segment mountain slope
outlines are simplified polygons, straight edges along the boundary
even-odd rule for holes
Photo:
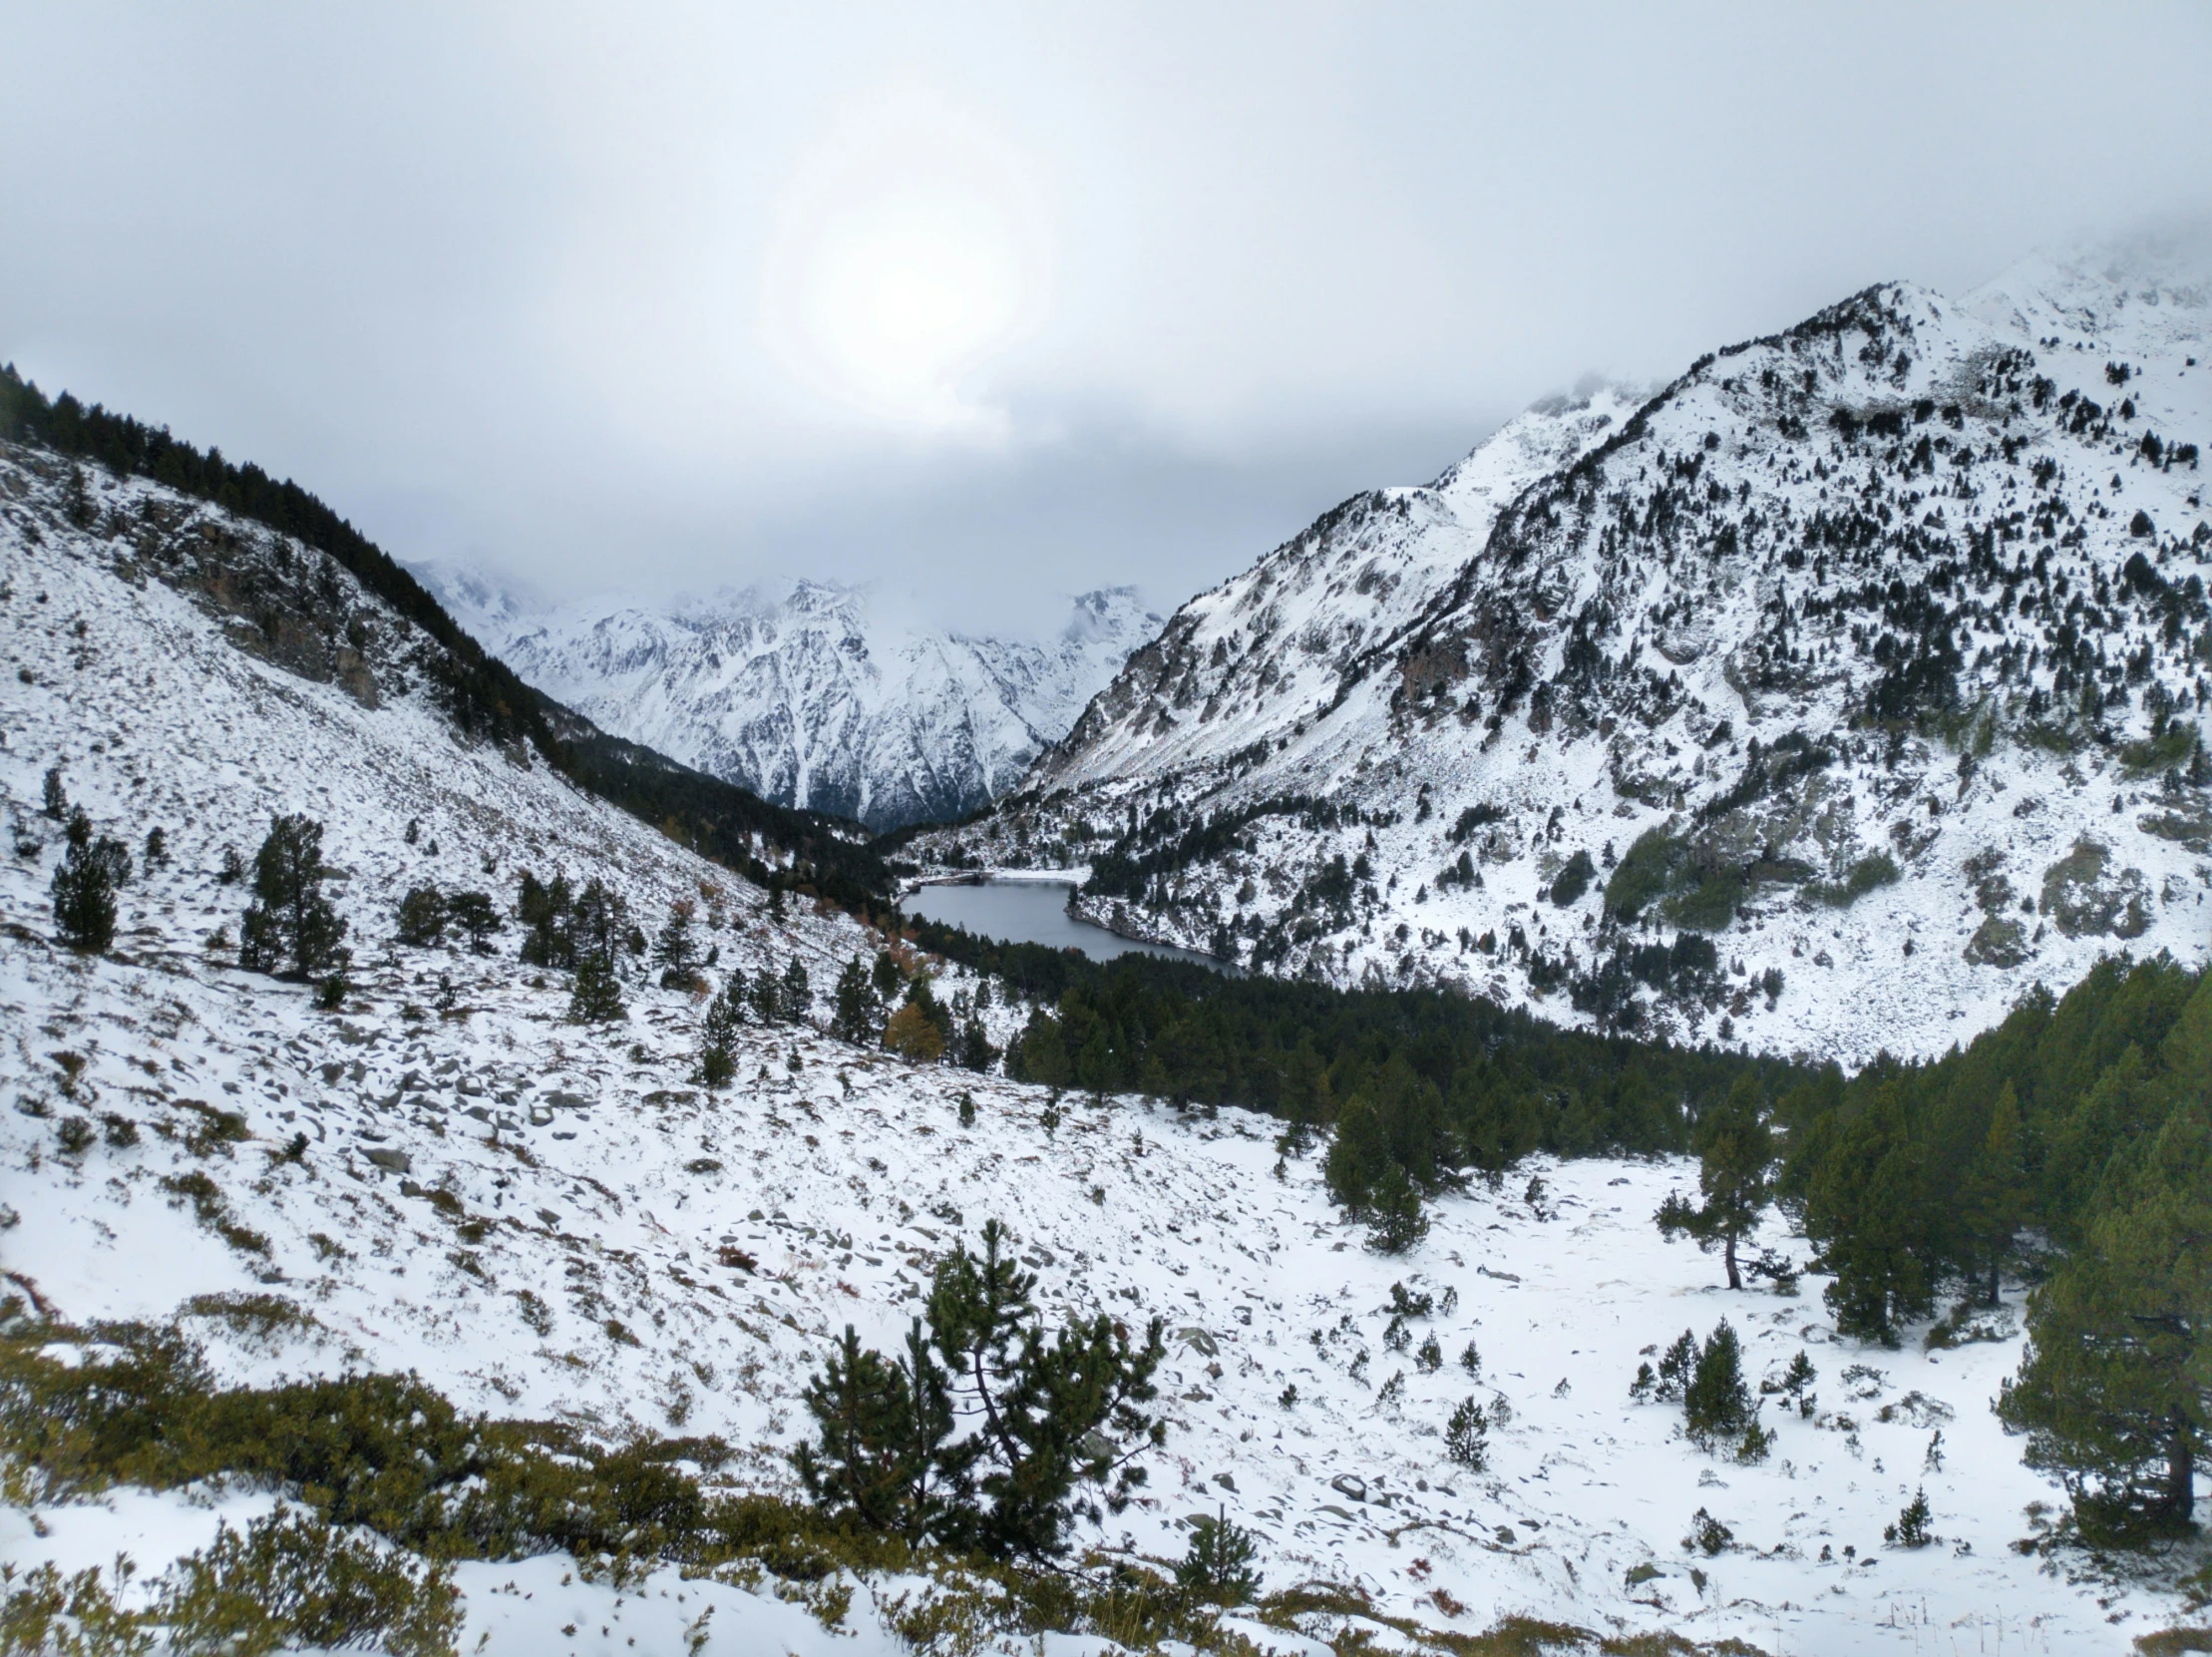
[[[1127,588],[1103,590],[1078,599],[1063,631],[1044,643],[941,633],[901,625],[874,614],[867,591],[809,582],[692,602],[663,613],[621,605],[536,614],[475,576],[427,571],[448,602],[524,679],[606,727],[781,803],[860,819],[880,829],[968,814],[1011,786],[1046,745],[1065,733],[1086,700],[1160,623]]]
[[[1082,907],[1116,928],[1341,984],[1443,982],[1590,1024],[1864,1058],[1880,1048],[1929,1054],[1990,1024],[2034,981],[2063,985],[2115,947],[2202,959],[2212,930],[2212,775],[2197,733],[2212,688],[2211,541],[2198,448],[2212,430],[2206,289],[2164,264],[2078,258],[2023,267],[1961,305],[1907,285],[1873,288],[1785,333],[1706,358],[1639,409],[1533,410],[1433,488],[1362,496],[1182,613],[1098,699],[1002,814],[1024,845],[1091,847]],[[920,854],[991,862],[1006,821],[919,842]],[[1454,485],[1483,472],[1501,480],[1495,507],[1458,507]]]
[[[1837,1342],[1811,1275],[1796,1295],[1726,1293],[1710,1258],[1653,1240],[1651,1212],[1695,1170],[1678,1160],[1534,1161],[1511,1184],[1445,1192],[1409,1255],[1375,1255],[1329,1199],[1317,1157],[1282,1160],[1272,1119],[1054,1092],[837,1042],[811,1025],[740,1030],[736,1082],[715,1094],[694,1082],[698,1005],[628,962],[620,1022],[570,1024],[563,976],[520,964],[511,921],[484,953],[396,940],[396,905],[418,883],[511,896],[523,867],[608,881],[645,928],[691,899],[723,973],[804,964],[817,990],[881,940],[846,917],[795,904],[779,919],[761,891],[510,745],[457,731],[433,677],[438,642],[315,549],[180,492],[11,445],[0,459],[0,1333],[96,1363],[117,1318],[171,1326],[201,1346],[219,1384],[409,1370],[461,1406],[621,1445],[637,1432],[725,1439],[718,1488],[790,1490],[806,1382],[847,1323],[877,1346],[897,1342],[952,1240],[1003,1218],[1047,1307],[1168,1314],[1167,1441],[1137,1505],[1079,1528],[1092,1570],[1181,1558],[1195,1516],[1225,1512],[1258,1536],[1268,1587],[1339,1584],[1224,1625],[1262,1650],[1457,1652],[1496,1615],[1521,1613],[1617,1636],[1765,1642],[1816,1655],[1922,1649],[1928,1626],[2115,1654],[2176,1595],[2084,1556],[2016,1552],[2022,1506],[2053,1496],[1982,1405],[2021,1356],[2017,1298],[1955,1351],[1868,1353]],[[1096,1628],[1045,1631],[930,1617],[944,1584],[894,1572],[827,1577],[547,1555],[462,1563],[463,1651],[880,1652],[1009,1649],[1104,1650]],[[244,892],[220,871],[281,810],[319,817],[354,958],[344,1006],[233,966]],[[249,1486],[28,1499],[13,1481],[0,1505],[0,1558],[108,1571],[127,1550],[145,1587],[169,1560],[278,1501]],[[1765,1464],[1722,1462],[1683,1441],[1677,1412],[1623,1402],[1642,1349],[1729,1317],[1756,1379],[1809,1352],[1828,1408],[1767,1414],[1777,1441]],[[137,852],[160,825],[171,855],[125,885],[117,950],[88,958],[55,944],[48,893],[62,831],[43,809],[53,766],[71,800]],[[1945,1546],[1875,1552],[1882,1527],[1924,1482]],[[1480,1472],[1445,1458],[1443,1427],[1470,1400],[1491,1423]],[[1733,1531],[1710,1555],[1681,1548],[1701,1510]],[[973,995],[975,979],[947,969],[937,994]],[[1029,1010],[989,1010],[1000,1041]]]

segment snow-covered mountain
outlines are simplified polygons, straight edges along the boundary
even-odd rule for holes
[[[817,988],[881,941],[847,917],[798,903],[780,920],[759,889],[509,747],[462,735],[439,696],[437,643],[318,551],[150,483],[0,447],[0,1334],[78,1365],[113,1361],[123,1319],[194,1342],[221,1386],[408,1371],[461,1407],[616,1445],[658,1433],[685,1458],[715,1436],[732,1456],[699,1472],[716,1491],[791,1490],[805,1384],[848,1323],[873,1345],[896,1343],[950,1242],[994,1216],[1011,1226],[1046,1307],[1168,1314],[1164,1445],[1136,1505],[1080,1527],[1092,1564],[1174,1562],[1196,1515],[1226,1513],[1258,1537],[1265,1585],[1305,1594],[1226,1616],[1204,1649],[1271,1652],[1624,1649],[1910,1653],[1944,1629],[1955,1645],[2120,1653],[2181,1600],[2150,1573],[2011,1546],[2053,1494],[1984,1405],[2021,1356],[2017,1294],[1960,1349],[1885,1353],[1838,1344],[1812,1275],[1798,1294],[1729,1293],[1693,1245],[1657,1243],[1649,1216],[1695,1168],[1657,1159],[1538,1160],[1510,1185],[1444,1192],[1412,1253],[1378,1256],[1327,1198],[1316,1157],[1280,1161],[1271,1119],[1114,1097],[1101,1103],[837,1042],[811,1025],[740,1030],[736,1083],[714,1094],[694,1082],[698,1005],[627,966],[624,1020],[569,1024],[565,983],[517,962],[512,924],[483,953],[395,939],[397,903],[417,884],[512,895],[523,867],[607,880],[648,927],[687,899],[722,972],[803,962]],[[1024,1626],[995,1584],[744,1557],[713,1568],[550,1553],[459,1562],[459,1652],[524,1654],[1107,1652],[1097,1627]],[[49,1563],[142,1606],[171,1560],[275,1507],[282,1493],[245,1480],[81,1493],[41,1488],[14,1468],[0,1495],[0,1555],[19,1575]],[[343,1006],[233,965],[244,892],[221,871],[281,811],[319,818],[354,956]],[[1755,1378],[1809,1354],[1825,1409],[1768,1409],[1774,1453],[1744,1466],[1688,1445],[1676,1411],[1625,1402],[1641,1350],[1731,1318]],[[98,831],[139,848],[161,826],[168,858],[134,861],[112,953],[83,957],[55,943],[48,891],[63,834],[44,809],[48,768]],[[1945,1546],[1880,1550],[1881,1527],[1924,1485]],[[1443,1425],[1471,1399],[1491,1423],[1482,1471],[1445,1459]],[[1502,1615],[1541,1617],[1546,1628],[1477,1640]],[[988,1013],[1002,1041],[1027,1012],[997,1000]],[[939,995],[972,993],[973,976],[945,969]]]
[[[2062,986],[2116,948],[2202,960],[2212,935],[2212,771],[2198,735],[2212,691],[2212,535],[2199,448],[2212,434],[2212,259],[2198,243],[2139,243],[2029,261],[1957,303],[1906,283],[1871,287],[1786,332],[1714,353],[1648,400],[1613,391],[1531,409],[1431,486],[1358,496],[1177,616],[1096,699],[993,820],[916,846],[947,863],[1014,861],[1063,844],[1094,869],[1081,906],[1118,929],[1339,984],[1449,983],[1575,1021],[1862,1058],[1879,1049],[1930,1054],[1992,1023],[2033,982]]]
[[[927,630],[878,615],[868,590],[805,581],[650,609],[619,603],[538,612],[472,572],[427,568],[422,575],[469,629],[533,684],[617,733],[781,803],[858,819],[880,829],[967,815],[1013,785],[1042,750],[1066,732],[1087,700],[1161,624],[1130,589],[1106,589],[1079,597],[1061,632],[1042,642]]]

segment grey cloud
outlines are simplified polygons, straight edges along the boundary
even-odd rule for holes
[[[911,587],[955,616],[1045,621],[1072,590],[1132,581],[1163,607],[1237,569],[1354,487],[1430,477],[1506,413],[1593,370],[1648,380],[1888,275],[1965,288],[2040,241],[2212,208],[2212,129],[2200,119],[2212,20],[2202,8],[335,8],[84,5],[0,11],[10,82],[0,132],[11,165],[0,351],[31,373],[299,477],[404,557],[473,559],[556,593],[819,574]]]

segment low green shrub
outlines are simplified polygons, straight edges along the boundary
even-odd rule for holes
[[[336,1649],[372,1645],[396,1657],[452,1657],[462,1617],[449,1568],[418,1561],[280,1505],[273,1514],[251,1521],[242,1533],[222,1522],[209,1546],[179,1562],[162,1595],[157,1616],[168,1628],[171,1650],[183,1657],[258,1657],[284,1648]]]
[[[1836,908],[1847,907],[1872,891],[1899,881],[1902,872],[1888,852],[1878,851],[1856,861],[1839,881],[1809,883],[1804,890],[1817,902]]]

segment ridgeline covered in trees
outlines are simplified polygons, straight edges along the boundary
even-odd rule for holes
[[[329,555],[383,603],[443,646],[437,669],[439,698],[457,727],[471,737],[503,743],[527,743],[576,785],[667,831],[672,837],[764,884],[774,879],[849,907],[868,908],[888,891],[888,875],[875,851],[817,814],[785,808],[604,731],[528,684],[466,632],[414,576],[317,497],[288,479],[279,482],[251,463],[240,466],[152,426],[63,393],[50,400],[9,364],[0,366],[0,441],[32,445],[127,476],[140,476],[259,524]],[[790,869],[772,873],[756,854],[755,836],[791,854]]]

